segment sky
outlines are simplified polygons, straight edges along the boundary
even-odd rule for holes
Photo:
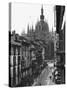
[[[16,32],[16,33],[20,34],[25,31],[26,33],[27,31],[28,24],[31,29],[32,26],[32,24],[35,30],[35,26],[38,21],[40,21],[41,9],[42,5],[43,5],[44,13],[44,21],[46,21],[47,22],[49,27],[49,31],[52,31],[52,27],[54,27],[54,5],[50,5],[41,4],[37,4],[33,3],[35,4],[29,3],[24,3],[16,2],[12,3],[11,20],[11,31],[15,30]]]

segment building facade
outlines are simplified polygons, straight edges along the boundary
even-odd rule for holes
[[[39,73],[40,67],[41,64],[42,66],[44,59],[45,61],[45,47],[43,43],[44,42],[38,41],[34,41],[30,40],[27,38],[23,36],[21,36],[15,33],[15,31],[13,31],[11,35],[9,32],[9,34],[11,38],[10,37],[9,48],[9,86],[15,87],[16,86],[25,86],[29,85],[28,86],[32,84],[34,79],[34,77],[35,79],[37,75],[38,76],[37,72],[38,73]]]
[[[15,36],[15,31],[14,31],[11,36],[11,40],[9,46],[10,44],[9,48],[10,47],[9,60],[9,77],[10,83],[9,81],[10,86],[14,86],[18,85],[19,81],[20,83],[21,77],[21,59],[22,61],[21,52],[21,42],[17,39],[20,37],[16,34]]]
[[[65,22],[64,20],[64,25],[63,23],[63,19],[65,11],[65,6],[61,6],[57,5],[56,8],[56,20],[57,18],[56,23],[56,34],[58,35],[57,48],[56,54],[57,60],[56,66],[58,71],[60,71],[60,80],[58,75],[55,76],[58,77],[57,80],[54,81],[58,84],[64,84],[65,82]],[[63,28],[62,29],[62,24],[63,24]]]

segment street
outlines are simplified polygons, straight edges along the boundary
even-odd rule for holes
[[[49,64],[47,67],[43,69],[43,70],[36,80],[34,80],[34,82],[32,86],[45,85],[54,85],[54,82],[52,81],[53,79],[52,72],[53,68],[49,67]]]

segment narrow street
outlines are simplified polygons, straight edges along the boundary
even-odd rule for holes
[[[44,68],[40,75],[34,82],[33,86],[44,85],[54,85],[54,82],[51,80],[53,79],[52,72],[52,67],[51,69],[48,65],[45,69]]]

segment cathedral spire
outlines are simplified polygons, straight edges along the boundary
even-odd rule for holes
[[[44,20],[43,9],[43,4],[41,10],[40,20],[44,21],[42,20]]]
[[[41,15],[43,15],[43,4],[41,10]]]

